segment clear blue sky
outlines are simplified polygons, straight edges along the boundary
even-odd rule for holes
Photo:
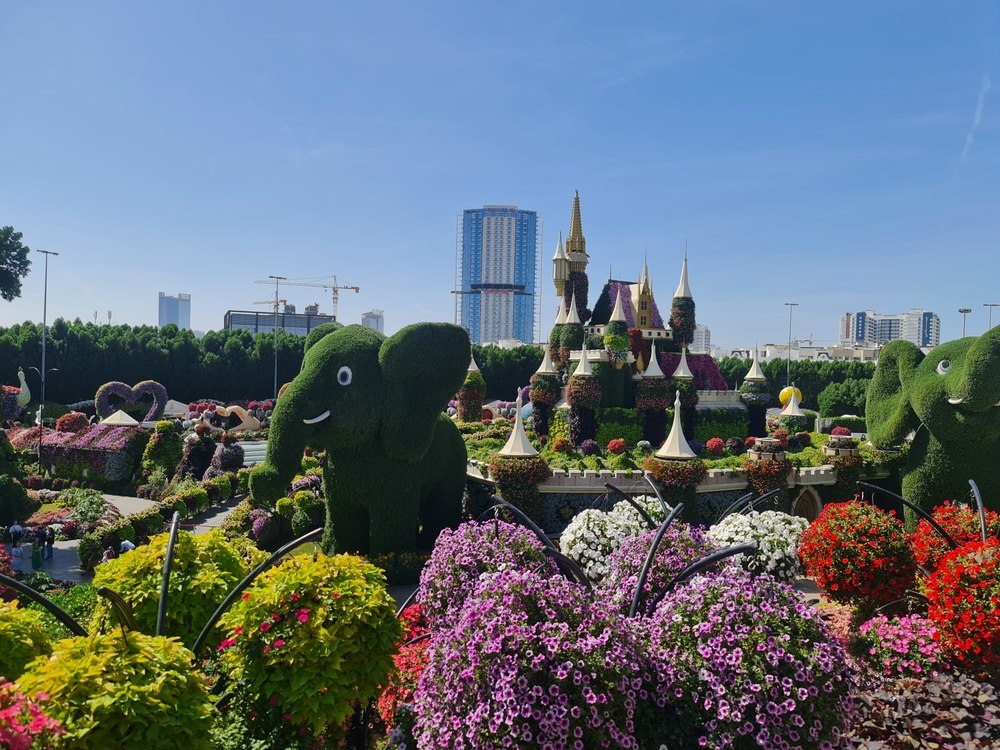
[[[295,278],[335,275],[362,290],[342,296],[341,320],[357,323],[366,309],[384,308],[387,333],[413,321],[452,320],[456,217],[463,209],[499,203],[537,210],[544,218],[543,333],[550,329],[556,305],[549,264],[559,231],[568,229],[573,190],[580,190],[594,290],[612,266],[616,277],[637,276],[647,251],[655,293],[665,306],[677,281],[685,240],[698,316],[723,348],[787,339],[787,301],[795,301],[794,337],[834,340],[842,312],[867,309],[890,313],[920,306],[941,315],[943,340],[961,335],[960,306],[970,306],[969,333],[986,329],[986,302],[1000,302],[1000,11],[995,0],[960,2],[547,2],[47,3],[0,0],[0,225],[13,225],[32,248],[59,251],[49,266],[48,316],[128,322],[156,324],[157,291],[191,293],[193,328],[220,329],[226,309],[268,309],[251,304],[271,293],[252,282],[272,274]],[[0,303],[0,325],[42,318],[42,260],[36,256],[20,300]],[[322,290],[296,289],[285,294],[292,303],[330,305]]]

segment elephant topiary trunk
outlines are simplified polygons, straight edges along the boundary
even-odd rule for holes
[[[979,337],[969,337],[948,342],[933,349],[926,355],[909,341],[892,341],[883,348],[867,395],[866,414],[870,440],[879,448],[890,448],[900,444],[914,432],[902,483],[903,496],[928,510],[947,499],[958,500],[969,493],[969,478],[977,482],[987,506],[1000,511],[1000,325]]]
[[[281,496],[300,465],[304,448],[327,452],[323,473],[327,515],[323,546],[329,552],[360,552],[374,555],[430,548],[441,529],[459,524],[465,481],[466,453],[463,440],[443,410],[464,381],[472,350],[467,333],[457,325],[424,323],[410,326],[387,339],[374,329],[353,325],[330,332],[307,348],[301,370],[276,404],[271,423],[266,461],[251,473],[250,486],[256,502],[273,502]]]

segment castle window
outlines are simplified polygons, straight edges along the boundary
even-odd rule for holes
[[[646,327],[647,325],[647,317],[645,316],[640,316],[640,327]]]
[[[640,310],[645,312],[648,308],[648,302],[645,300],[640,300]]]

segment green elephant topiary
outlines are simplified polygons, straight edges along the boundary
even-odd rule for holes
[[[323,545],[328,552],[359,552],[375,555],[430,547],[442,529],[459,523],[465,482],[466,450],[460,434],[442,411],[464,382],[472,349],[467,333],[455,325],[425,323],[408,326],[388,339],[373,329],[354,325],[333,331],[307,349],[301,371],[278,401],[271,422],[266,461],[251,473],[250,487],[256,503],[272,503],[282,496],[300,465],[304,448],[328,452],[323,474],[327,513]]]
[[[945,500],[965,497],[969,491],[968,479],[976,480],[988,508],[1000,511],[1000,329],[999,325],[979,337],[968,337],[941,344],[925,356],[915,345],[906,341],[892,341],[883,348],[867,394],[866,413],[870,440],[880,449],[900,445],[911,431],[915,431],[902,483],[903,496],[928,511]]]

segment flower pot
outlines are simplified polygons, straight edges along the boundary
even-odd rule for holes
[[[822,446],[822,451],[824,455],[831,456],[856,456],[860,455],[860,450],[856,447],[838,447],[827,444]]]
[[[751,461],[766,461],[770,460],[777,461],[781,461],[785,459],[785,452],[780,450],[776,452],[768,451],[760,451],[752,448],[747,451],[747,458]]]

